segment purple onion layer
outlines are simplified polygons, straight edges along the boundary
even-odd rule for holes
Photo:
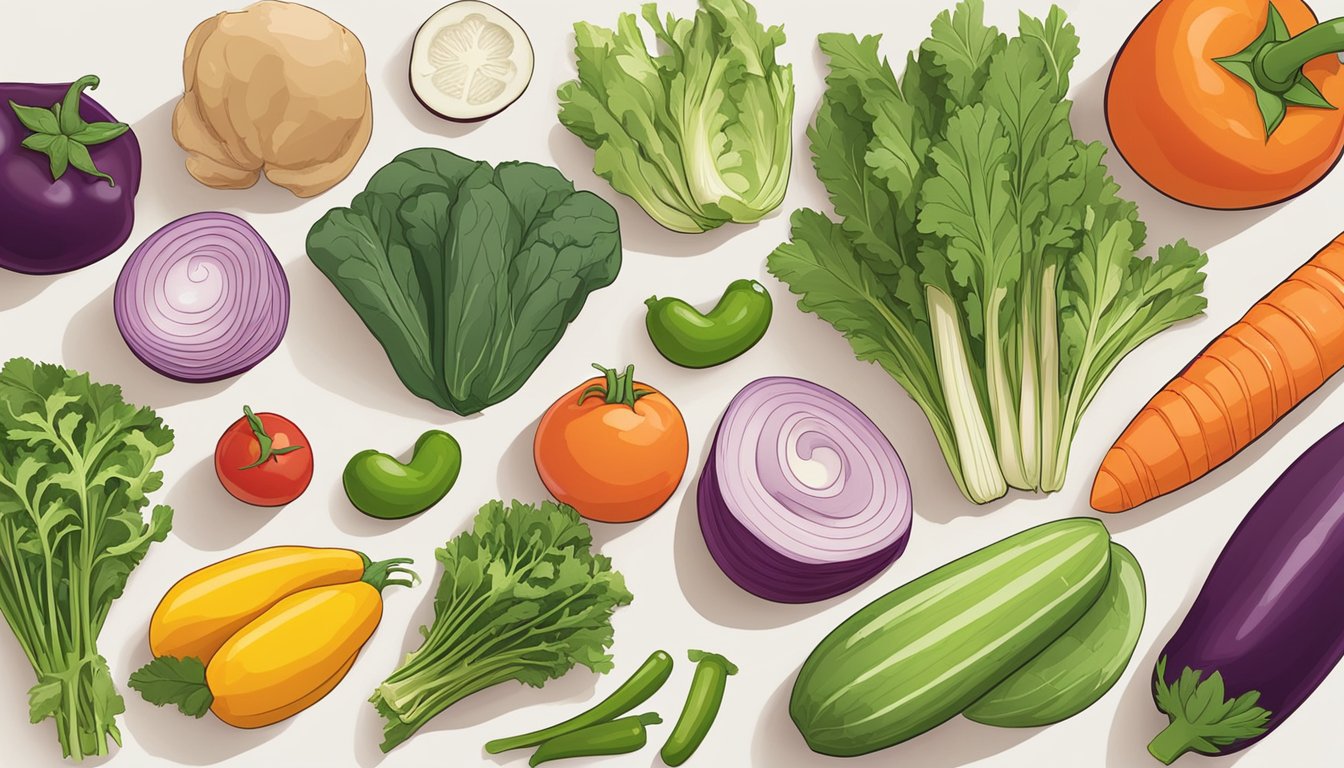
[[[203,212],[181,218],[159,229],[134,251],[120,274],[114,292],[115,318],[122,335],[131,351],[150,368],[168,377],[186,382],[208,382],[235,376],[257,365],[278,347],[287,328],[290,300],[289,287],[282,268],[268,244],[249,224],[235,215],[219,212]]]
[[[730,403],[719,426],[697,489],[699,520],[708,549],[718,565],[737,585],[765,599],[789,603],[815,602],[847,592],[877,575],[904,551],[910,532],[912,506],[908,477],[894,449],[878,429],[857,407],[832,391],[799,379],[772,376],[749,384]]]

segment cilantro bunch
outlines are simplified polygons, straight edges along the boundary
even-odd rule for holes
[[[1042,20],[1022,15],[1016,38],[983,24],[983,0],[966,0],[934,19],[931,36],[909,58],[899,79],[878,52],[878,38],[824,33],[818,43],[830,60],[827,88],[810,136],[815,169],[826,187],[839,222],[813,210],[797,210],[792,219],[792,239],[769,256],[769,270],[802,297],[798,306],[825,319],[847,337],[860,360],[878,362],[924,410],[956,481],[967,498],[981,504],[1004,495],[1009,487],[1050,492],[1062,488],[1073,432],[1102,383],[1123,357],[1155,333],[1202,311],[1205,255],[1183,241],[1159,248],[1155,259],[1139,257],[1147,232],[1134,204],[1121,198],[1103,162],[1104,146],[1077,140],[1069,123],[1068,74],[1078,53],[1078,38],[1057,7]]]
[[[610,618],[614,609],[633,600],[620,573],[612,570],[609,558],[591,553],[591,531],[571,507],[546,501],[539,507],[515,501],[509,506],[494,500],[480,509],[471,531],[457,536],[435,552],[444,572],[435,594],[433,624],[420,628],[425,640],[375,691],[370,700],[385,719],[383,751],[388,751],[408,738],[432,718],[465,696],[512,679],[538,688],[580,664],[598,673],[611,670],[611,658],[605,651],[614,638]]]
[[[121,742],[115,719],[125,708],[96,642],[113,601],[122,594],[129,574],[144,557],[151,544],[165,538],[171,526],[171,509],[156,505],[147,523],[142,514],[148,495],[162,486],[162,474],[153,470],[154,462],[172,448],[173,433],[151,410],[124,403],[119,387],[97,384],[62,367],[15,358],[0,368],[0,610],[34,669],[37,681],[28,693],[32,723],[54,717],[64,755],[75,759],[108,753],[107,738]]]

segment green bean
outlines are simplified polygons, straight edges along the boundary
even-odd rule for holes
[[[651,340],[660,353],[671,362],[687,368],[707,368],[724,363],[746,352],[762,338],[769,326],[772,314],[772,299],[763,286],[755,280],[742,279],[733,282],[725,290],[717,305],[707,314],[703,314],[681,299],[652,297],[647,300],[646,326]]]
[[[647,743],[646,726],[663,722],[657,713],[646,713],[638,716],[626,717],[592,726],[558,736],[542,743],[529,760],[529,765],[534,766],[557,759],[624,754],[642,749]]]
[[[691,661],[697,662],[687,700],[679,717],[660,753],[664,763],[669,766],[679,766],[691,757],[707,735],[716,717],[721,705],[727,677],[738,672],[737,666],[721,655],[692,649],[688,655]]]
[[[491,754],[537,745],[560,736],[599,724],[625,714],[651,697],[669,679],[673,666],[672,656],[660,650],[650,655],[628,680],[602,701],[588,710],[568,720],[546,728],[517,736],[492,740],[485,745],[485,750]]]
[[[362,451],[350,459],[343,473],[343,485],[350,502],[364,514],[381,519],[402,519],[425,511],[442,499],[455,483],[460,473],[462,456],[460,446],[452,436],[439,430],[429,430],[418,439],[410,462],[404,465],[392,456],[373,450]]]

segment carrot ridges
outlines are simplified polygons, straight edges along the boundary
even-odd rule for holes
[[[1104,457],[1090,496],[1095,509],[1108,512],[1122,511],[1179,488],[1213,470],[1250,444],[1344,367],[1344,238],[1342,234],[1251,307],[1244,316],[1211,342],[1141,409]]]

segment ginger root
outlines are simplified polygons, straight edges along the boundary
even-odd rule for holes
[[[200,182],[213,188],[240,189],[254,185],[260,174],[299,197],[311,197],[329,189],[348,175],[368,144],[372,129],[372,107],[363,46],[349,30],[316,10],[294,3],[262,0],[239,12],[224,12],[199,24],[188,39],[183,66],[184,93],[173,114],[173,137],[188,154],[187,171]]]

